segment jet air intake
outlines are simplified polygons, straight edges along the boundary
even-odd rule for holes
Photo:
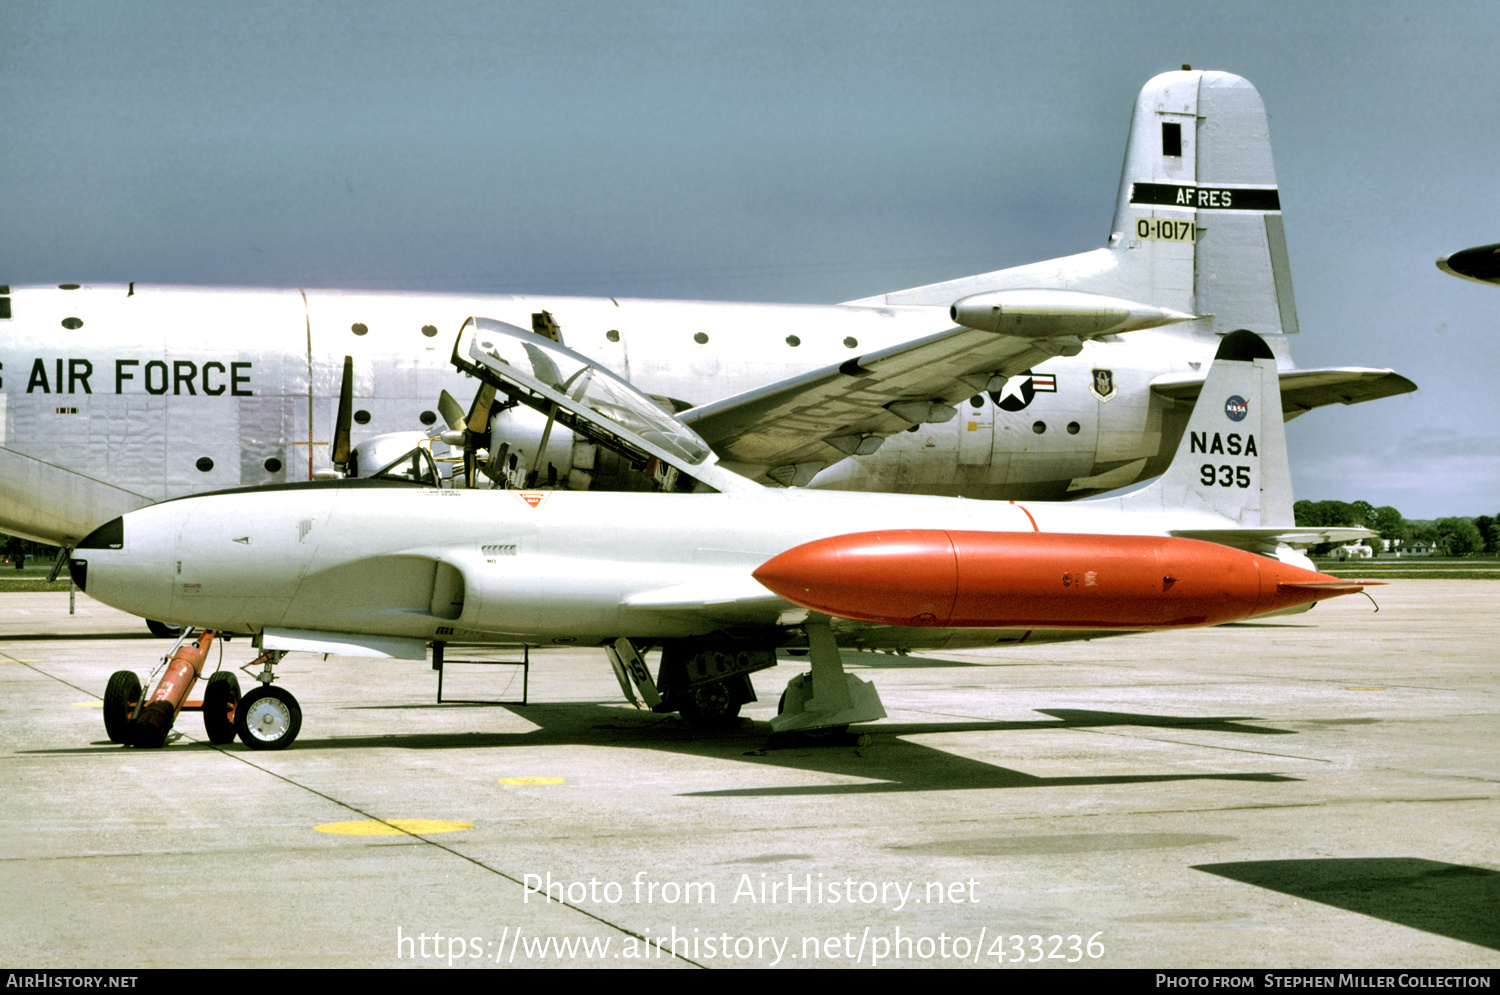
[[[950,316],[955,323],[974,329],[1029,338],[1047,338],[1059,336],[1093,337],[1148,328],[1195,319],[1195,315],[1138,302],[1079,291],[1044,289],[1022,289],[986,292],[962,298],[950,306]]]

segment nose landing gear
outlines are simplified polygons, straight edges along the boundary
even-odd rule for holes
[[[302,715],[299,703],[291,693],[283,688],[265,685],[250,692],[241,700],[235,713],[234,728],[242,742],[252,750],[283,750],[292,743],[300,730]]]
[[[296,698],[287,689],[273,686],[274,676],[273,667],[285,655],[285,651],[267,650],[244,668],[247,672],[258,663],[262,664],[262,670],[253,676],[262,686],[251,691],[239,700],[233,714],[233,731],[249,749],[258,751],[286,749],[297,738],[302,722],[302,711]]]

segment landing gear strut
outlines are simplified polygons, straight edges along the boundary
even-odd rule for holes
[[[811,672],[792,679],[782,697],[778,716],[770,722],[774,732],[811,732],[815,730],[843,731],[849,724],[883,718],[886,714],[875,686],[844,672],[836,640],[826,617],[813,615],[804,625],[808,637]]]

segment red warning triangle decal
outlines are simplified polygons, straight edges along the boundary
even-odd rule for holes
[[[547,497],[547,492],[539,491],[515,491],[516,496],[533,508],[537,508]]]

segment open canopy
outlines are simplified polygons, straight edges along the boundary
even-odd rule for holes
[[[499,392],[548,416],[576,433],[643,463],[657,459],[720,490],[726,473],[714,466],[717,458],[705,440],[625,380],[557,342],[502,321],[475,316],[465,322],[456,341],[452,361],[456,367],[487,382]]]

